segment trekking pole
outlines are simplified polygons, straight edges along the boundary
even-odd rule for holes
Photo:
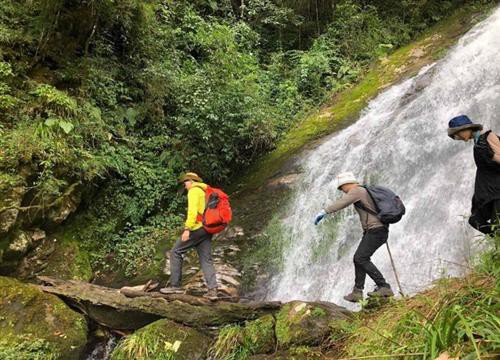
[[[399,279],[399,278],[395,265],[392,255],[388,242],[387,240],[386,243],[386,244],[390,259],[391,263],[395,276],[399,288],[399,292],[402,297],[405,297],[405,293],[404,295]]]

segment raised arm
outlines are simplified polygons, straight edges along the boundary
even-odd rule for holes
[[[324,209],[327,214],[333,213],[338,211],[352,204],[353,204],[361,199],[361,189],[356,187],[329,206]]]

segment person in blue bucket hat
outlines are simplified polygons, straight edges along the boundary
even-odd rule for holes
[[[490,130],[483,132],[483,125],[473,123],[467,115],[461,115],[453,118],[449,121],[448,136],[453,139],[467,142],[473,139],[474,147],[474,158],[477,168],[471,214],[468,222],[471,226],[485,234],[493,234],[497,229],[494,225],[498,223],[500,216],[500,137]]]

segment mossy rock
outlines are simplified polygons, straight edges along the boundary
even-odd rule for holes
[[[57,242],[54,251],[47,260],[47,266],[44,270],[40,272],[40,275],[56,277],[60,279],[88,281],[92,280],[93,276],[93,272],[90,263],[88,252],[80,248],[79,244],[75,241],[69,240],[62,238],[61,240],[57,237],[53,240]]]
[[[259,319],[247,322],[243,330],[243,346],[248,349],[254,354],[263,354],[275,351],[275,335],[274,331],[275,327],[275,318],[270,314],[259,318]]]
[[[329,324],[333,321],[339,319],[347,319],[350,313],[346,309],[331,303],[309,303],[298,301],[294,301],[285,305],[280,311],[277,316],[276,323],[276,336],[279,347],[283,349],[301,345],[312,346],[320,344],[323,340],[327,338],[330,332]]]
[[[138,330],[134,333],[120,342],[111,355],[111,360],[158,360],[162,359],[189,360],[205,359],[211,342],[209,337],[196,330],[165,319],[161,319]]]
[[[83,315],[73,311],[61,300],[56,296],[44,293],[33,285],[25,284],[15,279],[6,277],[0,277],[0,359],[78,359],[87,341],[87,324]],[[17,358],[13,356],[17,353]]]

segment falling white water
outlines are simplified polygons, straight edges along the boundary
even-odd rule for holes
[[[300,187],[290,205],[290,214],[283,224],[291,242],[284,254],[284,270],[273,279],[267,298],[285,301],[294,299],[331,301],[347,306],[342,297],[352,289],[354,280],[352,257],[362,235],[357,215],[351,207],[343,210],[316,227],[313,223],[313,215],[342,195],[336,189],[334,178],[339,172],[352,171],[362,182],[387,186],[400,195],[408,210],[402,221],[390,227],[389,241],[404,292],[412,294],[424,288],[439,277],[461,275],[480,238],[467,224],[473,188],[475,169],[471,143],[452,141],[446,134],[448,119],[459,114],[468,114],[472,120],[483,124],[485,128],[500,133],[500,8],[494,14],[467,33],[443,60],[424,69],[415,77],[388,89],[372,101],[355,124],[331,137],[301,160],[305,172]],[[396,291],[397,286],[385,245],[377,251],[372,259]],[[370,289],[374,283],[368,278],[364,289]]]

